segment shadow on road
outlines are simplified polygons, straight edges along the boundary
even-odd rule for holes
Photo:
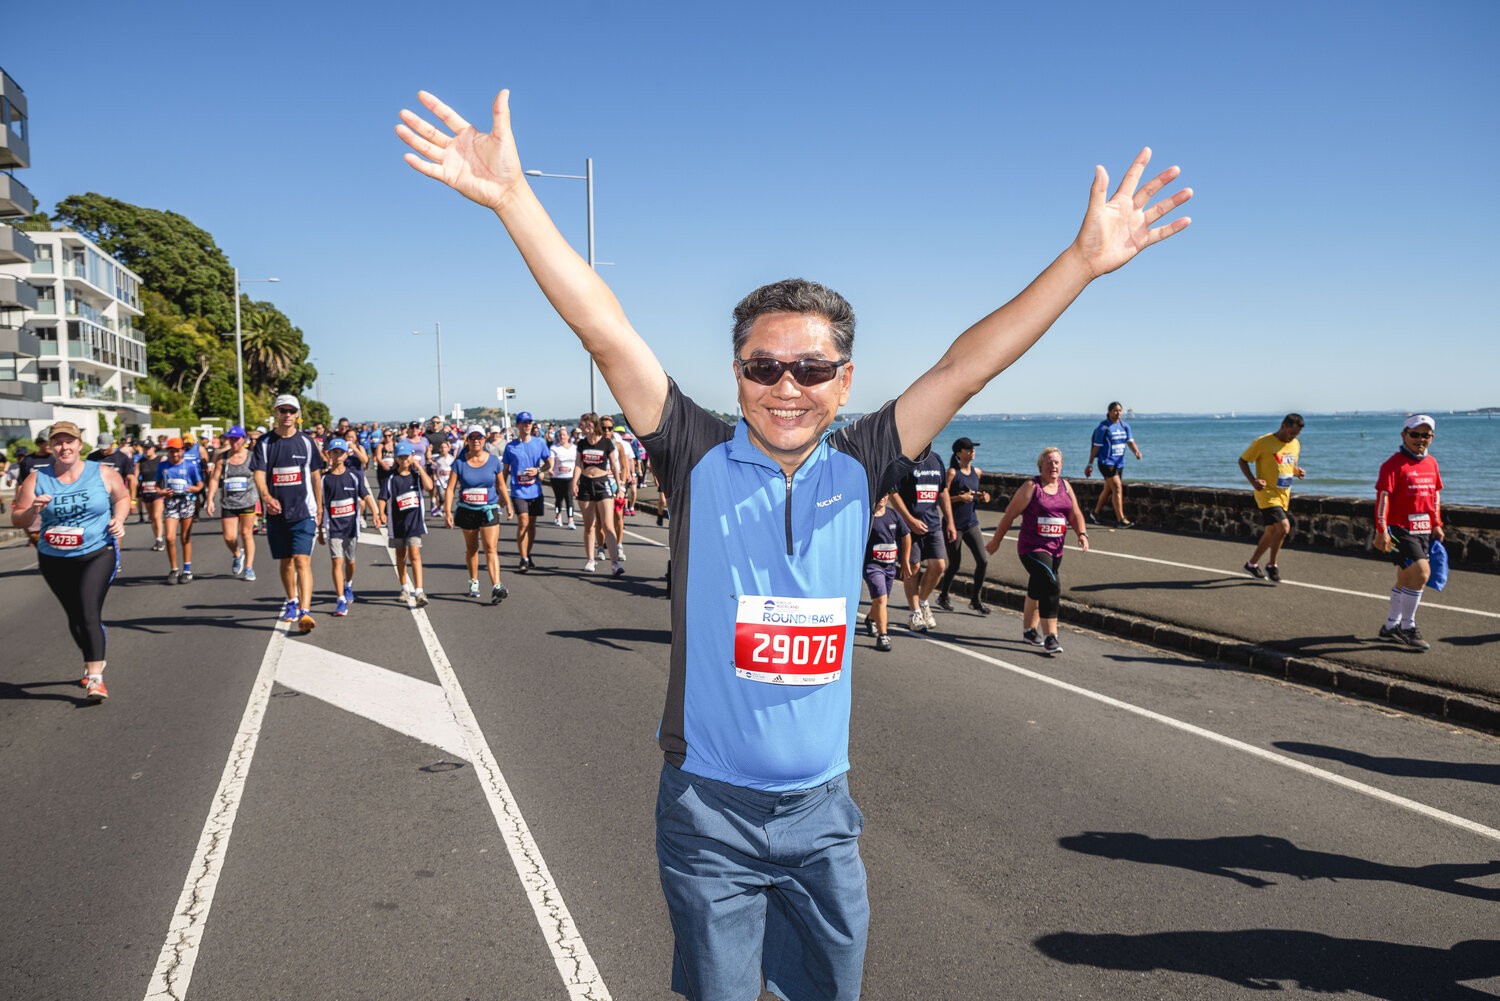
[[[92,707],[103,703],[89,700],[81,695],[73,696],[66,691],[60,692],[49,692],[33,691],[33,689],[56,688],[70,689],[82,693],[75,676],[66,680],[54,680],[23,683],[0,682],[0,700],[17,700],[58,701],[72,704],[76,708]]]
[[[1461,636],[1440,638],[1439,642],[1457,646],[1477,646],[1500,642],[1500,633],[1472,636]]]
[[[666,630],[634,629],[591,629],[583,630],[550,631],[549,635],[569,639],[576,639],[622,651],[634,651],[639,645],[651,645],[668,646],[670,642],[670,632]]]
[[[1461,981],[1500,976],[1500,941],[1475,939],[1461,942],[1448,949],[1371,940],[1351,939],[1289,929],[1255,929],[1223,932],[1203,931],[1164,932],[1138,935],[1059,932],[1039,937],[1033,944],[1045,955],[1060,962],[1126,971],[1171,971],[1213,977],[1249,990],[1282,991],[1284,981],[1301,990],[1325,994],[1361,994],[1390,1001],[1478,1001],[1495,995],[1463,986]]]
[[[1397,757],[1383,757],[1331,746],[1299,742],[1281,741],[1273,743],[1272,747],[1298,755],[1339,761],[1375,773],[1394,776],[1422,778],[1452,779],[1487,784],[1500,785],[1500,764],[1453,762]]]
[[[1095,592],[1121,590],[1127,591],[1142,590],[1215,590],[1227,587],[1256,587],[1269,586],[1256,581],[1239,577],[1221,577],[1201,579],[1165,581],[1136,581],[1079,585],[1070,585],[1067,590],[1075,592]]]
[[[1255,872],[1293,877],[1297,880],[1361,880],[1389,882],[1488,901],[1500,901],[1500,888],[1475,886],[1461,881],[1500,874],[1500,860],[1472,863],[1443,863],[1424,866],[1389,865],[1345,855],[1303,849],[1283,838],[1264,835],[1234,836],[1204,839],[1157,838],[1134,832],[1090,832],[1058,839],[1060,847],[1078,853],[1131,862],[1177,868],[1229,879],[1256,890],[1276,885],[1275,881],[1249,874]]]

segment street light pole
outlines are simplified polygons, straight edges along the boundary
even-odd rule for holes
[[[247,282],[258,282],[277,283],[281,280],[275,277],[262,279],[246,279],[242,281],[239,276],[239,269],[234,267],[235,298],[235,327],[238,405],[238,425],[243,428],[245,423],[243,364],[241,313],[241,305],[242,283]]]
[[[596,270],[594,231],[594,191],[592,158],[588,157],[586,161],[585,175],[549,173],[538,170],[527,170],[523,172],[529,176],[584,180],[586,185],[587,229],[587,263],[591,270]],[[589,360],[589,412],[597,412],[596,365],[591,354]]]
[[[437,365],[438,399],[437,415],[441,417],[445,416],[443,399],[444,400],[442,377],[441,334],[440,321],[435,326]],[[424,336],[426,331],[412,331],[413,336]]]

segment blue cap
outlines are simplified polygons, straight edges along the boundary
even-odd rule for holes
[[[395,455],[397,458],[405,456],[410,456],[414,454],[416,450],[414,445],[408,440],[402,439],[397,442],[395,446]]]
[[[341,450],[345,451],[349,451],[349,443],[344,438],[335,438],[329,442],[328,447],[329,451]]]
[[[530,423],[534,421],[533,415],[528,411],[522,411],[516,415],[515,420],[516,424],[526,423]]]
[[[229,428],[225,435],[228,438],[243,438],[247,436],[245,430],[242,426],[236,425]]]

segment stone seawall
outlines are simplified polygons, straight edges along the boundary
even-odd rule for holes
[[[1125,511],[1132,522],[1143,528],[1252,542],[1259,538],[1263,526],[1250,491],[1126,481]],[[1294,487],[1291,511],[1294,532],[1287,545],[1342,551],[1372,552],[1374,499],[1298,495]],[[1500,573],[1500,509],[1444,504],[1445,545],[1454,567]],[[984,474],[981,480],[994,499],[984,508],[997,512],[1003,511],[1011,496],[1029,477],[1018,474]],[[1092,510],[1100,488],[1100,479],[1068,478],[1085,510]]]

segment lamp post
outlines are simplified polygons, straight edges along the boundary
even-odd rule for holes
[[[442,364],[441,347],[441,330],[440,323],[435,323],[434,333],[436,340],[438,395],[438,407],[436,412],[441,418],[445,413],[443,407]],[[413,336],[424,336],[426,331],[412,331]]]
[[[235,327],[238,405],[238,423],[243,429],[245,422],[241,306],[242,284],[252,282],[279,283],[280,279],[276,277],[257,279],[241,279],[237,266],[234,270],[235,294]]]
[[[594,239],[594,195],[592,157],[586,159],[585,175],[549,173],[538,170],[527,170],[523,172],[528,176],[584,180],[586,187],[587,223],[587,261],[591,270],[596,270]],[[592,354],[589,358],[589,412],[597,412],[596,367]]]

